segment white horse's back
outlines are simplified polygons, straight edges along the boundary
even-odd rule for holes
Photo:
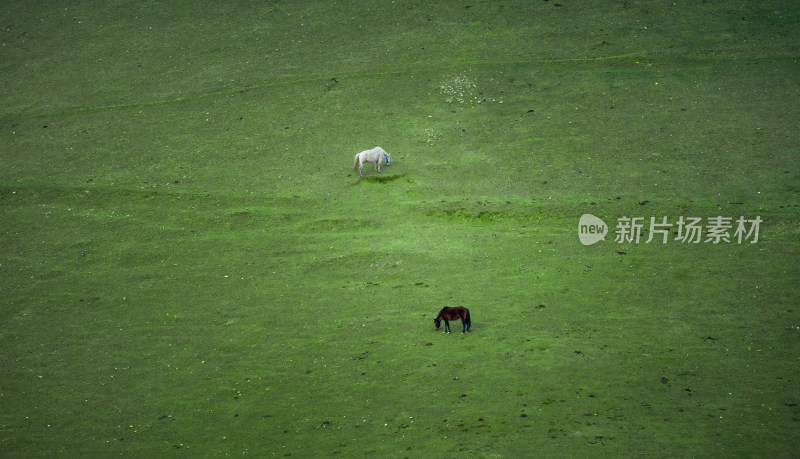
[[[383,156],[387,154],[381,147],[377,146],[375,148],[361,152],[359,155],[364,155],[366,162],[375,162],[382,158]]]

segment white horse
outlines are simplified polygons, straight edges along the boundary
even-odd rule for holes
[[[372,163],[376,163],[374,170],[381,172],[381,162],[385,160],[386,166],[390,165],[390,155],[380,147],[376,147],[372,149],[363,151],[355,155],[354,160],[355,158],[354,169],[358,166],[360,177],[363,177],[362,170],[365,162]]]

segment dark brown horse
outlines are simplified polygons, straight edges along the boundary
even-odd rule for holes
[[[471,321],[469,309],[462,307],[443,307],[434,321],[435,325],[435,330],[439,330],[442,319],[445,324],[445,333],[450,333],[449,320],[456,320],[460,319],[462,322],[462,334],[468,332],[471,326]]]

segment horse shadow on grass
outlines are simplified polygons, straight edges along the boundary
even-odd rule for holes
[[[393,175],[369,175],[364,177],[360,177],[356,184],[363,182],[371,183],[384,184],[390,183],[399,179],[407,175],[404,172],[403,174]]]

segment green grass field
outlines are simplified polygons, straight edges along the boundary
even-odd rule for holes
[[[0,293],[0,457],[53,457],[793,457],[800,437],[800,103],[800,7],[789,1],[476,1],[416,2],[13,1],[0,5]],[[717,216],[732,218],[729,243],[676,241],[679,217],[699,217],[704,228]],[[472,310],[472,333],[434,333],[432,319],[444,305],[464,305]],[[392,164],[378,174],[367,164],[363,180],[352,169],[353,155],[378,144],[392,155]],[[608,225],[607,239],[588,246],[579,241],[578,222],[582,214],[594,214]],[[640,242],[614,241],[622,217],[645,219]],[[757,242],[734,238],[737,218],[761,219]],[[648,241],[651,217],[669,219],[669,241]]]

